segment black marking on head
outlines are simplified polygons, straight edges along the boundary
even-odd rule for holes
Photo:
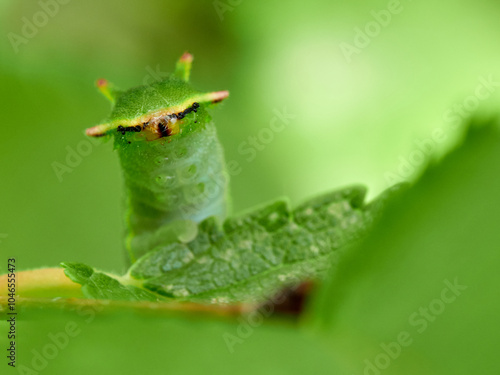
[[[170,136],[172,135],[172,130],[169,126],[170,119],[183,119],[187,115],[192,112],[197,112],[197,110],[201,105],[195,101],[191,106],[180,112],[179,113],[167,115],[159,119],[159,120],[157,128],[157,132],[159,132],[160,138]],[[125,127],[121,125],[117,126],[117,131],[123,135],[127,132],[140,132],[145,129],[151,125],[151,120],[138,125],[130,126]],[[154,124],[157,120],[153,119]],[[193,121],[196,123],[198,121]]]
[[[191,107],[186,108],[185,110],[176,114],[170,115],[173,117],[175,117],[179,119],[182,119],[187,115],[192,112],[197,112],[197,110],[200,106],[200,104],[196,102],[194,102]]]
[[[121,125],[120,124],[117,128],[117,131],[121,133],[123,135],[127,132],[140,132],[142,131],[144,127],[140,125],[132,126],[125,127]]]
[[[169,129],[167,120],[164,118],[163,117],[158,125],[158,128],[160,133],[160,137],[165,137],[170,135],[170,129]]]

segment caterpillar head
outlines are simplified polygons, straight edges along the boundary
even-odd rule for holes
[[[219,102],[228,97],[228,91],[220,91],[204,93],[196,90],[189,84],[189,78],[193,57],[188,53],[184,53],[177,63],[175,72],[165,79],[151,84],[137,87],[124,91],[117,90],[105,80],[101,79],[97,81],[97,88],[112,102],[113,107],[110,117],[105,123],[89,128],[86,132],[87,136],[99,137],[112,134],[124,136],[128,133],[134,133],[135,138],[142,138],[149,140],[172,136],[183,132],[187,119],[197,112],[204,109],[206,105]]]

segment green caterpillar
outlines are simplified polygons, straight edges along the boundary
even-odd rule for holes
[[[114,105],[106,123],[87,129],[86,134],[95,137],[113,135],[124,175],[128,211],[126,215],[127,234],[125,244],[132,263],[152,248],[169,240],[190,239],[196,234],[197,223],[210,216],[216,216],[223,221],[227,212],[228,179],[222,149],[218,140],[215,126],[207,110],[212,104],[217,103],[228,97],[228,91],[201,93],[188,84],[192,62],[192,55],[185,53],[177,63],[175,72],[169,77],[161,81],[123,91],[118,90],[105,80],[98,80],[97,85],[100,90]]]

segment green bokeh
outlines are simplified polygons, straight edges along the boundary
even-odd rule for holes
[[[121,374],[125,375],[146,374],[255,374],[276,375],[313,373],[318,375],[337,374],[337,369],[328,352],[322,349],[320,343],[308,334],[294,331],[292,324],[274,321],[253,327],[236,319],[225,320],[212,318],[204,319],[192,316],[182,317],[169,315],[158,316],[130,311],[126,312],[99,315],[91,308],[84,308],[72,313],[45,312],[37,314],[35,322],[27,321],[18,325],[19,331],[25,335],[19,339],[18,371],[33,370],[40,374]],[[241,332],[241,342],[234,343],[229,337],[238,337]],[[61,345],[53,351],[54,337]],[[47,358],[47,352],[50,358],[45,361],[39,357]]]
[[[83,129],[98,123],[109,115],[109,105],[94,88],[95,79],[104,77],[123,89],[140,84],[153,75],[170,72],[179,56],[187,50],[195,56],[191,80],[200,90],[230,90],[231,98],[213,113],[228,160],[236,160],[242,172],[232,178],[231,188],[235,213],[285,194],[295,203],[318,193],[354,183],[367,184],[373,197],[389,185],[387,172],[416,176],[425,164],[416,159],[408,166],[412,151],[424,144],[443,153],[456,139],[456,131],[444,114],[474,95],[482,79],[500,77],[500,49],[499,4],[492,0],[401,1],[402,12],[392,15],[389,22],[349,64],[338,45],[353,42],[357,27],[363,29],[375,19],[371,12],[387,9],[389,2],[374,0],[357,3],[325,0],[303,1],[220,1],[230,8],[220,16],[212,1],[122,1],[70,0],[16,52],[9,40],[9,33],[21,34],[25,17],[31,20],[42,7],[34,0],[1,0],[0,7],[0,91],[2,134],[0,142],[0,235],[0,255],[15,256],[21,269],[56,265],[62,261],[80,261],[108,271],[124,271],[122,177],[111,143],[96,144],[60,182],[52,166],[54,162],[65,163],[69,151],[87,141]],[[66,373],[75,359],[101,355],[102,373],[109,369],[121,369],[122,373],[154,372],[154,366],[169,360],[168,353],[184,345],[195,354],[231,363],[227,372],[236,373],[237,363],[250,363],[263,354],[269,374],[289,373],[289,367],[305,374],[301,363],[330,357],[302,338],[293,343],[289,331],[269,332],[263,326],[239,356],[228,356],[223,347],[209,350],[229,323],[213,323],[214,327],[153,320],[141,326],[144,317],[131,316],[89,325],[64,356],[55,359],[53,373]],[[270,125],[276,111],[285,108],[296,117],[250,162],[240,148],[248,149],[248,140]],[[58,316],[19,325],[26,351],[45,345],[47,331],[58,331]],[[497,111],[500,94],[494,87],[488,98],[478,101],[481,113]],[[288,367],[275,364],[274,357],[288,354],[291,362]],[[155,351],[169,331],[178,335],[165,344],[164,352]],[[446,140],[428,142],[437,129],[441,129]],[[194,369],[189,356],[181,357]],[[133,354],[137,352],[137,363],[131,364]]]
[[[22,268],[57,264],[61,260],[84,261],[109,270],[121,271],[122,205],[122,182],[116,156],[111,151],[111,143],[91,147],[91,152],[59,182],[51,163],[65,163],[68,147],[75,149],[86,139],[83,130],[108,116],[109,106],[94,88],[95,79],[105,77],[124,89],[141,83],[154,72],[170,73],[179,54],[188,49],[195,57],[191,81],[202,90],[229,89],[232,97],[214,114],[227,159],[239,162],[242,172],[232,178],[233,205],[236,212],[279,196],[289,196],[295,204],[315,194],[354,183],[367,184],[372,197],[389,185],[384,173],[397,171],[403,158],[408,159],[417,139],[425,139],[438,127],[444,128],[448,140],[436,145],[443,150],[455,134],[443,118],[443,113],[475,92],[479,77],[500,76],[499,28],[497,22],[500,9],[493,1],[400,2],[402,10],[348,63],[338,44],[353,43],[356,27],[364,29],[374,16],[369,12],[387,9],[387,1],[373,1],[354,4],[337,1],[290,2],[264,1],[221,2],[229,7],[217,10],[213,1],[181,2],[147,0],[138,2],[70,0],[16,52],[9,40],[9,32],[21,35],[25,17],[30,20],[42,9],[38,2],[3,0],[1,10],[0,68],[3,135],[1,140],[0,231],[10,236],[1,242],[5,252],[16,255]],[[258,136],[261,129],[269,127],[275,111],[284,109],[296,116],[251,162],[238,148],[248,149],[248,137]],[[497,93],[480,103],[484,111],[498,103]]]
[[[432,167],[414,187],[404,193],[388,207],[385,215],[372,233],[342,261],[336,273],[323,289],[316,303],[314,314],[324,331],[329,332],[332,353],[345,367],[341,373],[372,374],[378,371],[384,374],[469,374],[473,373],[494,374],[499,373],[500,365],[497,359],[500,302],[496,295],[500,281],[499,223],[500,219],[498,192],[500,188],[500,132],[498,127],[479,130],[474,129],[467,138],[466,144],[444,159],[440,165]]]

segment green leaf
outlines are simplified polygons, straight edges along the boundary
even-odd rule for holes
[[[210,218],[199,224],[197,237],[186,243],[176,242],[157,247],[139,259],[124,277],[112,276],[96,271],[89,266],[78,263],[63,263],[66,275],[73,281],[82,285],[82,291],[87,298],[123,300],[146,300],[153,301],[167,297],[198,302],[220,303],[261,301],[275,293],[278,289],[322,276],[339,255],[337,250],[345,248],[363,236],[398,187],[391,189],[369,205],[364,203],[365,189],[361,187],[351,187],[310,200],[291,212],[286,202],[280,201],[256,210],[240,217],[227,220],[221,229],[215,218]]]
[[[222,230],[213,218],[206,220],[200,224],[197,237],[189,243],[176,243],[160,247],[146,254],[131,267],[130,277],[143,281],[145,288],[166,296],[192,300],[219,303],[242,301],[257,301],[269,296],[279,288],[321,275],[338,256],[337,250],[357,240],[365,234],[373,219],[382,207],[386,196],[370,205],[364,203],[365,189],[361,187],[350,187],[309,201],[290,212],[287,203],[280,201],[243,216],[225,221]]]
[[[323,330],[327,330],[335,356],[345,363],[345,374],[500,374],[500,363],[498,359],[498,342],[500,301],[497,296],[500,285],[500,197],[500,132],[497,126],[470,129],[464,145],[454,151],[439,164],[430,167],[419,182],[389,205],[380,221],[359,246],[348,254],[319,294],[313,306],[314,322]]]
[[[94,271],[94,269],[86,265],[79,263],[71,263],[67,262],[60,265],[65,268],[64,273],[74,282],[82,285],[82,291],[87,298],[102,299],[108,299],[130,301],[139,301],[143,300],[152,301],[158,301],[161,297],[141,288],[131,285],[124,285],[114,278],[100,272]]]

